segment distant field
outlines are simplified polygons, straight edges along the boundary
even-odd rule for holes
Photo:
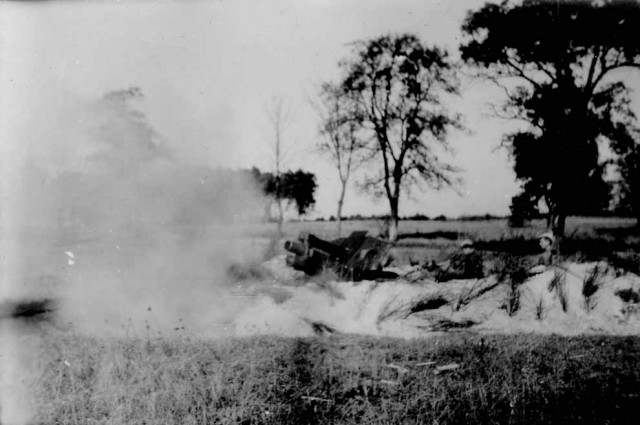
[[[520,228],[511,228],[505,218],[473,221],[458,220],[436,221],[414,221],[408,220],[399,222],[399,238],[395,250],[402,252],[401,257],[410,257],[414,260],[422,261],[446,257],[462,239],[469,238],[481,243],[478,247],[488,249],[509,252],[514,244],[508,242],[531,241],[546,230],[546,220],[535,220]],[[574,254],[582,250],[595,251],[589,258],[611,252],[640,246],[640,234],[634,230],[635,219],[615,218],[570,217],[567,221],[565,234],[568,240],[569,252]],[[296,239],[301,232],[309,232],[328,240],[339,238],[336,222],[327,221],[285,222],[283,228],[283,239]],[[244,233],[250,240],[271,239],[272,248],[267,251],[267,256],[285,253],[281,243],[276,240],[277,227],[275,223],[264,223],[245,227]],[[378,236],[383,228],[383,220],[354,220],[342,222],[342,236],[346,236],[355,231],[367,231],[372,236]]]
[[[407,236],[413,234],[424,234],[440,232],[456,232],[462,237],[471,237],[478,240],[491,240],[518,237],[534,237],[546,229],[546,221],[536,219],[523,228],[510,228],[506,219],[496,219],[494,220],[464,221],[460,220],[437,221],[433,220],[425,221],[401,221],[399,225],[399,234]],[[618,218],[605,218],[571,217],[567,219],[566,232],[567,236],[597,236],[599,232],[619,228],[633,228],[636,219]],[[285,222],[283,230],[286,237],[295,237],[302,231],[312,232],[319,236],[332,237],[337,237],[337,227],[335,222],[325,221],[312,221],[308,222]],[[351,231],[365,230],[374,235],[379,234],[383,227],[383,220],[354,220],[342,222],[342,235],[348,235]],[[270,223],[250,227],[253,233],[270,234],[276,230],[276,224]]]

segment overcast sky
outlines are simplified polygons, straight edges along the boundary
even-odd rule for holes
[[[2,161],[4,176],[20,174],[20,163],[35,157],[52,174],[64,171],[82,151],[82,140],[67,136],[77,124],[73,108],[99,98],[106,92],[138,85],[146,96],[142,105],[152,126],[181,161],[212,166],[273,168],[269,144],[271,134],[264,107],[273,96],[283,96],[295,113],[283,136],[289,147],[288,168],[302,168],[316,173],[319,186],[315,214],[334,215],[339,183],[331,164],[313,151],[318,139],[316,114],[307,99],[315,97],[317,83],[338,78],[338,61],[351,53],[348,43],[390,33],[415,32],[425,43],[447,47],[455,57],[460,37],[460,25],[469,8],[478,9],[484,0],[382,0],[273,0],[269,1],[225,0],[221,1],[98,1],[0,2],[0,88]],[[464,114],[468,131],[450,135],[456,154],[449,161],[463,169],[464,184],[457,193],[451,190],[415,192],[412,199],[401,199],[401,214],[505,214],[517,186],[505,150],[495,150],[508,124],[487,116],[486,102],[496,97],[495,88],[476,82],[467,82],[460,98],[449,107]],[[389,209],[385,199],[375,201],[352,190],[346,201],[344,213],[383,213]],[[12,179],[4,178],[5,192],[18,189],[6,186]]]

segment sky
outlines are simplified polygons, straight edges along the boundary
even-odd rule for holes
[[[446,47],[455,58],[461,35],[460,26],[468,10],[480,8],[485,0],[398,0],[393,2],[376,0],[241,0],[201,1],[57,1],[0,3],[0,106],[2,113],[0,130],[4,195],[20,191],[21,164],[35,161],[52,176],[73,168],[86,153],[80,109],[113,90],[140,87],[145,98],[139,103],[153,129],[160,135],[164,146],[183,162],[198,166],[273,169],[272,129],[267,119],[266,105],[275,97],[282,97],[293,113],[283,135],[287,153],[285,167],[315,172],[319,185],[312,217],[334,215],[339,192],[338,177],[330,161],[317,154],[318,117],[310,102],[316,96],[318,83],[339,78],[338,60],[350,56],[350,43],[390,33],[412,32],[427,44]],[[511,125],[488,115],[487,102],[497,97],[497,88],[475,81],[464,81],[461,96],[449,104],[450,109],[463,114],[466,131],[451,133],[450,140],[456,154],[445,159],[462,169],[463,185],[456,190],[412,192],[411,198],[401,198],[400,215],[420,213],[428,215],[507,214],[510,198],[519,190],[506,152],[498,147],[502,135]],[[373,199],[351,185],[343,214],[379,214],[389,211],[386,199]]]

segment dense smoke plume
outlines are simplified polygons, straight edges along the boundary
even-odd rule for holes
[[[235,172],[183,160],[177,143],[170,144],[154,131],[139,106],[143,98],[139,88],[110,92],[97,101],[77,103],[54,111],[37,129],[22,128],[20,142],[26,144],[19,161],[11,165],[11,185],[4,188],[3,229],[4,227],[1,299],[53,298],[58,303],[57,320],[74,328],[102,332],[141,332],[150,326],[152,331],[165,332],[179,326],[190,326],[194,331],[212,334],[216,326],[229,320],[235,313],[227,301],[221,299],[227,281],[225,270],[230,263],[259,257],[258,241],[244,234],[246,227],[262,210],[262,200],[248,173]]]

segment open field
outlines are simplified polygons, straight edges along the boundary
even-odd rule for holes
[[[263,224],[240,229],[179,229],[159,235],[148,231],[129,234],[121,229],[88,235],[64,234],[32,249],[37,267],[23,267],[23,287],[40,288],[43,294],[61,297],[52,321],[28,322],[27,338],[16,337],[16,346],[29,354],[29,361],[15,361],[29,377],[22,392],[4,393],[4,399],[28,394],[31,415],[18,424],[195,424],[310,423],[567,424],[636,423],[637,404],[640,399],[640,277],[607,263],[617,251],[635,251],[640,241],[632,220],[574,218],[568,222],[567,241],[575,247],[561,276],[550,270],[515,287],[493,279],[441,283],[404,280],[383,282],[338,282],[329,273],[317,279],[303,278],[284,265],[282,240],[306,231],[331,239],[336,223],[320,222],[285,223],[283,239],[274,235],[275,225]],[[400,268],[448,254],[463,237],[472,237],[487,258],[526,251],[545,226],[541,221],[520,229],[510,229],[504,220],[401,222],[396,259]],[[346,221],[342,234],[365,229],[376,235],[377,222]],[[585,292],[585,281],[603,265],[593,294]],[[246,265],[234,274],[226,272],[232,264]],[[75,253],[70,266],[65,251]],[[507,303],[516,300],[517,307],[511,311]],[[576,260],[593,261],[575,265]]]
[[[640,398],[640,339],[633,337],[564,337],[527,335],[505,336],[484,336],[460,334],[437,335],[427,339],[411,340],[349,336],[318,338],[285,338],[268,336],[210,341],[194,338],[188,332],[169,337],[108,339],[53,332],[42,342],[44,374],[36,383],[40,408],[34,423],[41,424],[330,424],[410,424],[415,423],[464,424],[626,424],[636,423]]]
[[[401,254],[397,256],[401,262],[417,261],[422,262],[445,257],[456,248],[461,239],[472,238],[477,244],[477,248],[490,256],[494,253],[526,254],[536,250],[538,236],[546,230],[546,220],[534,220],[520,228],[511,228],[506,219],[488,219],[490,220],[403,221],[399,222],[399,237],[395,250]],[[609,257],[616,251],[640,250],[640,233],[635,227],[636,220],[627,218],[569,217],[566,226],[564,247],[566,255],[578,261],[592,261]],[[283,238],[296,239],[300,232],[311,232],[324,239],[338,238],[336,223],[328,221],[310,222],[286,222],[283,228]],[[343,222],[342,237],[354,231],[367,230],[371,236],[377,236],[383,228],[383,220],[356,220]],[[249,227],[246,235],[253,238],[275,238],[275,224],[270,223]],[[275,243],[271,255],[285,253],[280,243]]]
[[[546,222],[542,220],[534,220],[530,222],[524,228],[510,228],[506,219],[490,219],[488,220],[427,220],[423,221],[403,220],[399,222],[399,235],[405,238],[427,234],[457,234],[461,237],[470,237],[480,240],[491,240],[521,237],[535,237],[546,228]],[[567,220],[566,235],[575,237],[596,236],[612,229],[631,229],[635,224],[635,219],[621,218],[577,217],[569,217]],[[337,237],[336,223],[331,221],[305,221],[303,222],[285,222],[283,230],[286,237],[295,237],[300,231],[307,231],[326,238]],[[383,220],[349,220],[342,223],[342,232],[343,236],[358,230],[366,230],[376,236],[383,229]],[[249,233],[253,235],[272,235],[276,228],[274,223],[251,226]]]

